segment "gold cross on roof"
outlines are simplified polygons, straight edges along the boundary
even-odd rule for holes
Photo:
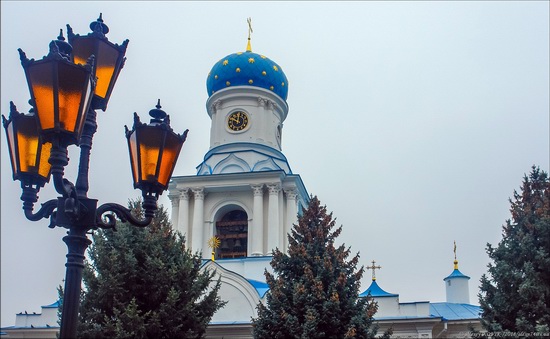
[[[378,265],[377,267],[375,264],[376,263],[373,259],[371,267],[370,265],[365,268],[370,269],[372,269],[372,281],[375,281],[376,279],[375,274],[375,270],[377,269],[381,269],[382,267]]]
[[[458,262],[456,254],[456,241],[454,241],[454,269],[457,270],[458,268]]]
[[[251,52],[251,41],[250,43],[251,37],[251,33],[253,33],[253,31],[251,23],[251,17],[250,17],[246,19],[249,27],[248,36],[248,40],[246,52]]]

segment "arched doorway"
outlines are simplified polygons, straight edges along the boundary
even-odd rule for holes
[[[223,215],[223,216],[220,220],[216,222],[216,236],[220,239],[221,243],[220,247],[216,250],[218,259],[247,257],[248,235],[248,218],[247,213],[241,210],[233,210]]]

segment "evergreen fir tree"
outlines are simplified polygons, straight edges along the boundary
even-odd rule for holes
[[[550,185],[548,174],[537,167],[533,166],[531,173],[524,178],[520,193],[514,191],[513,200],[510,199],[512,220],[507,220],[503,228],[503,237],[496,248],[487,243],[487,252],[493,263],[488,264],[488,273],[482,276],[480,289],[479,300],[482,310],[482,325],[490,332],[498,332],[502,331],[531,333],[535,332],[550,333]]]
[[[289,244],[288,255],[275,248],[271,262],[275,275],[265,272],[266,279],[270,289],[267,293],[266,306],[261,303],[257,306],[258,318],[253,319],[254,338],[373,338],[378,328],[373,323],[373,316],[377,308],[376,304],[364,298],[359,298],[360,280],[364,272],[364,267],[357,269],[359,255],[347,260],[351,250],[343,245],[335,247],[334,242],[341,232],[342,226],[334,229],[335,221],[316,197],[312,197],[307,208],[288,236]]]
[[[201,256],[185,248],[183,237],[172,229],[165,209],[160,207],[150,225],[142,228],[122,223],[117,224],[117,230],[98,230],[93,235],[93,243],[88,251],[89,259],[83,273],[85,289],[82,294],[78,335],[83,338],[202,338],[213,314],[225,304],[218,296],[220,281],[213,281],[214,272],[200,271]],[[138,215],[143,213],[139,202],[130,202],[131,209]]]

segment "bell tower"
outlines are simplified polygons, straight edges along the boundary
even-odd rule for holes
[[[246,50],[228,55],[216,62],[208,74],[206,86],[209,97],[206,102],[206,111],[211,120],[210,145],[201,164],[197,165],[197,174],[190,176],[173,176],[169,188],[169,196],[172,202],[172,224],[186,236],[187,245],[194,250],[201,250],[205,259],[210,258],[213,251],[215,260],[235,259],[270,255],[275,248],[286,250],[288,246],[286,234],[297,220],[298,213],[307,203],[308,195],[300,176],[292,173],[290,166],[282,151],[282,129],[289,110],[286,100],[288,93],[288,80],[280,65],[263,55],[252,52],[250,40],[251,24],[249,20],[249,36]],[[212,249],[207,245],[214,236],[219,242],[219,247]]]

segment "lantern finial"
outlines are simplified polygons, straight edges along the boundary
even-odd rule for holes
[[[160,104],[160,100],[159,98],[156,107],[155,105],[156,108],[149,111],[149,115],[154,119],[151,119],[151,123],[160,123],[164,122],[164,121],[167,116],[166,112],[160,109],[163,107]]]
[[[100,13],[99,18],[94,22],[90,23],[90,28],[93,32],[103,36],[109,32],[109,28],[108,27],[104,22],[102,18],[102,13]]]
[[[57,40],[53,40],[49,45],[50,49],[50,54],[58,54],[63,58],[67,60],[69,60],[72,52],[72,46],[67,42],[65,40],[62,29],[60,29],[60,32],[57,38]]]

